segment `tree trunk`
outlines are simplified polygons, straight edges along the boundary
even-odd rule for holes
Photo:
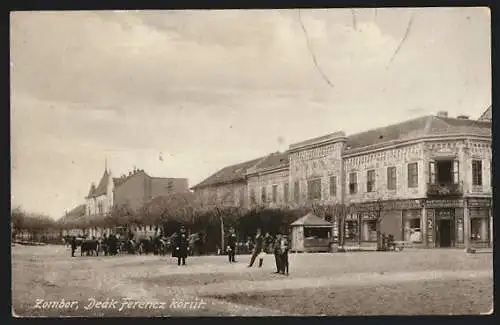
[[[221,232],[221,253],[223,252],[225,247],[224,244],[225,244],[224,241],[225,238],[224,237],[225,233],[224,235],[224,221],[222,215],[220,215]]]

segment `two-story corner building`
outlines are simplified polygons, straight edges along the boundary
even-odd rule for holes
[[[263,159],[262,156],[261,158],[255,159],[223,168],[191,188],[200,199],[202,203],[202,205],[208,208],[212,206],[227,206],[247,208],[249,204],[247,185],[247,170]]]
[[[381,231],[394,236],[396,240],[412,241],[424,247],[460,247],[464,245],[466,235],[477,246],[490,245],[491,210],[492,195],[490,182],[491,148],[491,123],[469,120],[465,117],[455,118],[448,118],[446,114],[435,116],[428,116],[349,136],[343,153],[346,184],[345,203],[356,203],[360,208],[360,213],[346,223],[350,240],[360,243],[376,242],[376,214],[381,213]]]
[[[290,197],[289,184],[289,157],[288,153],[275,152],[265,157],[247,170],[247,188],[249,208],[258,207],[274,208],[283,207],[288,206]]]
[[[342,155],[345,141],[348,140],[343,132],[337,132],[328,135],[311,139],[290,145],[288,150],[289,156],[289,183],[291,187],[291,206],[298,206],[308,205],[313,203],[328,204],[335,204],[343,202],[343,185],[344,180]]]

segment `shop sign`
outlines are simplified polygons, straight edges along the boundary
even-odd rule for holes
[[[463,205],[463,201],[461,200],[428,200],[426,203],[426,207],[429,208],[449,208],[462,207]]]
[[[489,199],[479,199],[475,198],[477,199],[469,199],[468,202],[468,206],[471,207],[490,207],[491,205],[491,200]]]
[[[433,238],[434,220],[434,215],[433,210],[429,210],[431,211],[428,211],[427,220],[427,241],[428,243],[432,243],[433,242]]]
[[[393,210],[403,210],[416,209],[420,209],[422,208],[421,201],[419,200],[406,200],[404,201],[398,201],[392,202],[392,205],[393,206],[389,205]]]
[[[358,219],[358,215],[356,214],[347,214],[345,218],[346,221],[357,221]]]
[[[374,214],[364,214],[361,216],[362,220],[377,220],[377,216]]]

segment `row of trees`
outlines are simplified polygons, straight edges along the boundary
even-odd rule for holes
[[[225,230],[230,227],[236,228],[241,241],[253,236],[258,228],[266,232],[275,233],[279,232],[287,233],[292,222],[310,211],[338,227],[338,243],[343,247],[345,240],[345,221],[347,215],[360,213],[361,209],[358,205],[328,204],[311,204],[307,206],[292,208],[275,208],[255,207],[251,209],[244,209],[225,204],[221,201],[216,204],[204,205],[202,201],[192,193],[180,193],[173,195],[157,197],[136,211],[125,205],[113,208],[111,213],[101,217],[85,216],[71,220],[64,218],[59,221],[55,221],[47,217],[38,215],[31,215],[17,208],[12,211],[13,230],[28,229],[32,231],[47,229],[84,229],[97,227],[106,228],[112,228],[118,226],[141,225],[161,225],[162,231],[168,234],[175,232],[181,224],[187,227],[192,233],[196,232],[206,234],[207,245],[215,247],[220,245],[224,247]],[[383,206],[382,202],[378,201],[368,208],[368,213],[375,217],[377,226],[377,242],[380,242],[380,224]]]

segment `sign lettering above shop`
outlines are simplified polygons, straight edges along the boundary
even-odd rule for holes
[[[426,202],[426,206],[427,208],[456,207],[462,207],[463,205],[463,201],[461,200],[429,200]]]
[[[481,199],[478,198],[474,199],[469,199],[468,202],[468,206],[471,207],[490,207],[491,205],[491,200],[489,199]]]

